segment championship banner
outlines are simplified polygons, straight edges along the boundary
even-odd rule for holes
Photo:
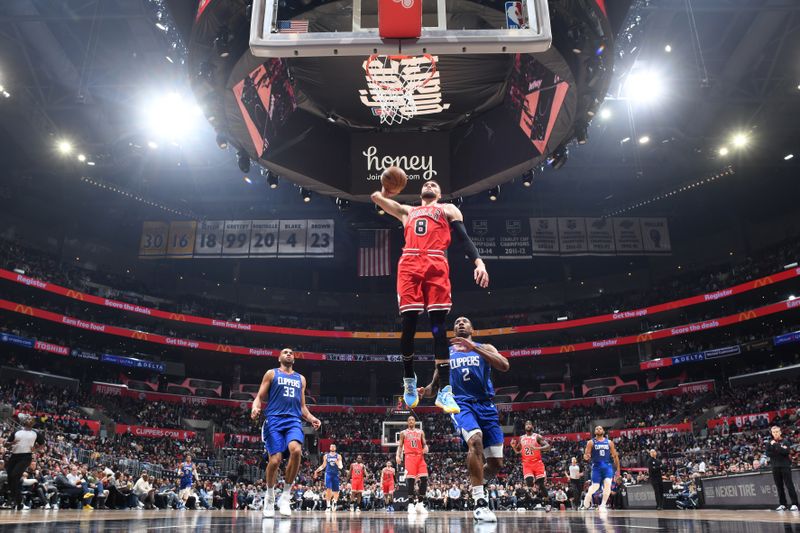
[[[530,226],[532,255],[547,255],[558,254],[560,250],[559,244],[557,218],[553,217],[547,218],[530,218],[529,222]]]
[[[584,218],[576,218],[558,218],[557,224],[558,228],[559,243],[559,247],[562,254],[585,254],[588,250],[587,236],[585,222]]]
[[[148,438],[169,438],[184,441],[196,438],[196,432],[186,430],[148,427],[136,425],[116,424],[115,434],[130,434],[134,436]]]
[[[612,221],[615,240],[615,245],[616,253],[622,255],[630,254],[637,255],[642,253],[644,249],[643,246],[640,222],[638,218],[613,218]]]
[[[587,250],[589,254],[614,254],[616,250],[614,238],[614,232],[610,218],[584,218],[584,222],[586,230],[587,244]]]
[[[530,231],[529,225],[525,219],[483,218],[469,220],[468,232],[483,259],[528,259],[532,258]]]
[[[639,218],[644,251],[651,253],[667,253],[671,252],[671,244],[668,226],[666,218]]]
[[[707,425],[709,429],[713,429],[719,426],[724,425],[726,421],[729,426],[737,428],[760,421],[763,421],[769,424],[777,417],[784,417],[796,415],[800,415],[800,408],[790,408],[788,409],[777,410],[759,413],[718,418],[708,420]]]
[[[273,326],[221,320],[169,312],[80,292],[6,270],[0,268],[0,278],[62,296],[85,302],[162,319],[236,330],[298,336],[334,338],[397,339],[401,336],[398,332],[382,332],[319,330]],[[800,266],[720,290],[663,303],[648,307],[566,321],[486,329],[478,331],[475,335],[493,336],[567,329],[590,325],[642,317],[742,294],[776,283],[800,277]],[[787,339],[795,338],[800,339],[800,333],[777,336],[778,343],[795,342]],[[432,338],[430,332],[419,332],[416,338]]]
[[[578,343],[568,345],[525,348],[501,351],[500,353],[509,358],[549,355],[645,343],[660,339],[680,336],[723,327],[759,318],[800,308],[800,300],[794,298],[724,317],[672,327],[641,334]],[[86,321],[52,312],[19,304],[6,300],[0,300],[0,309],[28,315],[37,318],[99,333],[103,333],[142,341],[191,349],[230,353],[244,355],[277,357],[279,349],[249,347],[170,337],[158,334]],[[296,357],[323,361],[327,357],[324,353],[305,352],[298,352]]]
[[[334,219],[316,220],[254,220],[202,221],[144,222],[139,253],[139,257],[193,258],[332,258],[334,253]]]

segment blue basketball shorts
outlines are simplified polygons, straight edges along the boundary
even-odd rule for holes
[[[456,401],[461,409],[460,413],[451,415],[456,432],[461,436],[465,444],[476,432],[481,432],[485,457],[491,457],[502,458],[504,437],[499,421],[499,417],[496,406],[490,401],[472,402]]]
[[[266,419],[262,427],[262,438],[264,442],[266,451],[271,455],[278,453],[282,453],[288,449],[288,446],[291,441],[297,441],[302,445],[304,441],[304,437],[301,420],[296,417],[272,417]]]

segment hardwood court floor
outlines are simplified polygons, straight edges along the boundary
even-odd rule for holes
[[[646,533],[650,531],[721,533],[771,532],[800,533],[800,513],[765,511],[734,511],[712,510],[690,511],[640,511],[576,512],[554,511],[548,514],[541,512],[499,512],[497,524],[475,523],[471,513],[453,512],[432,512],[425,516],[409,516],[405,513],[365,512],[360,514],[341,511],[332,515],[316,512],[295,512],[291,518],[262,519],[259,511],[81,511],[73,510],[43,511],[0,511],[0,532],[16,532],[23,533],[53,531],[68,533],[98,533],[127,532],[134,533],[175,531],[293,533],[456,533],[463,531],[479,533],[514,533],[550,531],[579,533],[597,531]]]

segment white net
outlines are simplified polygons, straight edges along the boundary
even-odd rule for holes
[[[382,124],[390,125],[399,124],[418,115],[417,100],[425,95],[419,91],[436,75],[436,57],[427,54],[419,56],[371,56],[364,63],[369,92],[373,99],[379,105],[375,111],[378,115]]]

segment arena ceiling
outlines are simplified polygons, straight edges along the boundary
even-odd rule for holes
[[[79,176],[91,176],[164,206],[199,215],[235,214],[274,207],[277,198],[301,204],[296,189],[285,186],[270,192],[257,172],[250,171],[252,185],[245,182],[232,151],[217,150],[212,128],[203,119],[179,142],[154,141],[146,120],[155,97],[170,91],[189,94],[180,33],[193,18],[189,2],[171,2],[185,7],[171,10],[160,0],[16,0],[0,4],[0,84],[10,97],[0,96],[0,140],[5,173],[3,186],[60,195],[66,190],[80,201],[117,206],[133,218],[142,219],[154,206],[80,183]],[[796,173],[800,152],[800,30],[800,4],[794,0],[635,0],[617,38],[618,49],[625,52],[604,107],[611,117],[593,119],[587,145],[571,145],[569,161],[561,170],[545,169],[527,190],[518,182],[501,187],[500,206],[541,211],[556,207],[589,214],[613,212],[734,164],[739,172],[757,168],[765,174]],[[632,105],[625,97],[625,78],[632,72],[658,72],[665,92],[649,106]],[[736,132],[746,132],[750,145],[738,150],[730,142]],[[54,148],[59,139],[69,139],[74,148],[67,157]],[[483,194],[469,201],[485,207],[490,204]],[[787,162],[783,158],[794,150],[796,158]],[[671,202],[669,210],[679,209],[680,203]],[[729,149],[727,157],[719,154],[723,146]]]

